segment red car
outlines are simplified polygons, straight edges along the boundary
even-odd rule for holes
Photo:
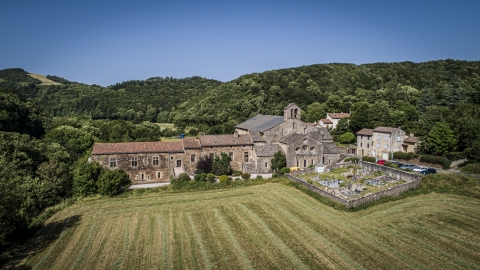
[[[386,161],[384,160],[379,160],[378,159],[377,164],[382,165],[384,165]]]

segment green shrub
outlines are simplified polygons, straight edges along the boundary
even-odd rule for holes
[[[195,174],[194,177],[194,181],[200,181],[201,177],[201,174]]]
[[[222,183],[227,181],[229,177],[226,175],[222,175],[219,177],[219,181]]]
[[[258,175],[257,174],[256,179],[263,179],[263,176],[262,175]]]
[[[394,164],[393,164],[390,162],[386,162],[385,161],[384,166],[394,168],[398,168],[398,165]]]
[[[343,161],[346,162],[351,161],[353,163],[359,163],[357,162],[361,159],[353,157],[352,157],[348,158],[347,158]]]
[[[210,173],[206,175],[206,178],[208,182],[213,182],[211,183],[215,182],[215,175],[212,173]]]
[[[233,176],[237,176],[237,177],[242,175],[242,172],[237,170],[234,170],[233,172]]]
[[[187,182],[191,180],[190,176],[186,173],[181,173],[175,181],[183,182]]]
[[[288,167],[283,167],[281,170],[281,174],[290,173],[290,168]]]
[[[442,165],[442,168],[445,169],[450,169],[450,168],[452,161],[447,159],[446,157],[438,156],[426,155],[424,155],[420,157],[420,161],[426,163]]]
[[[242,179],[246,180],[250,179],[251,175],[248,173],[243,173],[241,177],[242,177]]]
[[[272,176],[272,178],[275,178],[280,176],[281,175],[277,173],[273,173]]]
[[[202,174],[205,172],[201,169],[198,169],[193,173],[201,175]]]
[[[372,163],[376,163],[376,159],[374,157],[364,156],[363,158],[362,156],[362,161],[370,162]]]
[[[470,163],[459,170],[462,172],[468,174],[480,174],[480,163]]]
[[[124,171],[120,169],[115,170],[107,170],[102,172],[97,182],[97,189],[98,193],[103,195],[110,196],[114,196],[119,194],[127,190],[131,184],[131,180],[129,178],[128,174]]]

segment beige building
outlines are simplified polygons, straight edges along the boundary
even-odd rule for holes
[[[415,153],[420,142],[419,138],[414,136],[414,134],[410,132],[410,136],[405,139],[403,145],[402,143],[403,148],[403,152],[409,153],[407,152],[413,152]]]
[[[385,127],[378,127],[374,129],[363,129],[357,132],[357,154],[364,156],[370,156],[374,157],[378,159],[383,159],[387,160],[390,159],[393,152],[399,151],[403,151],[403,147],[404,141],[406,137],[404,131],[399,128]]]
[[[251,173],[272,173],[271,161],[276,151],[282,151],[286,156],[287,166],[305,168],[311,166],[336,163],[340,158],[340,152],[333,142],[333,138],[326,128],[312,126],[300,120],[301,109],[294,104],[289,104],[284,110],[284,116],[258,115],[236,126],[234,134],[220,135],[206,135],[195,138],[187,138],[174,142],[137,142],[115,143],[95,143],[92,153],[92,159],[109,169],[122,168],[128,173],[133,183],[169,182],[170,176],[176,176],[184,172],[191,174],[195,172],[198,161],[203,155],[212,157],[216,154],[227,153],[231,158],[232,169]]]

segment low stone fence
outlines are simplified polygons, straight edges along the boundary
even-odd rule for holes
[[[421,179],[420,175],[408,172],[393,168],[382,165],[372,163],[364,161],[359,161],[359,166],[364,169],[368,171],[380,171],[391,176],[397,178],[397,179],[407,181],[407,182],[414,181],[420,178]]]
[[[381,171],[394,177],[401,180],[407,181],[407,183],[385,189],[379,192],[367,194],[361,197],[355,198],[345,199],[339,196],[330,193],[302,179],[297,177],[298,174],[315,172],[314,170],[310,171],[304,170],[290,173],[286,175],[291,181],[297,182],[303,185],[309,189],[317,193],[334,201],[344,205],[348,208],[353,208],[368,202],[375,201],[386,196],[397,196],[406,191],[407,190],[417,187],[421,182],[421,176],[384,166],[362,161],[359,163],[362,168],[372,171]]]

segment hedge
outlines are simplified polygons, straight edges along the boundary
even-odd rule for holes
[[[376,159],[374,157],[364,156],[363,158],[362,156],[362,161],[370,162],[372,163],[376,163]]]
[[[438,156],[426,155],[424,155],[420,157],[420,161],[425,163],[436,164],[442,165],[442,168],[445,169],[450,169],[450,168],[452,161],[447,159],[446,157]]]
[[[409,160],[413,159],[415,156],[416,155],[412,152],[406,153],[398,151],[393,153],[393,158],[397,160],[397,159],[406,160],[408,161]]]

